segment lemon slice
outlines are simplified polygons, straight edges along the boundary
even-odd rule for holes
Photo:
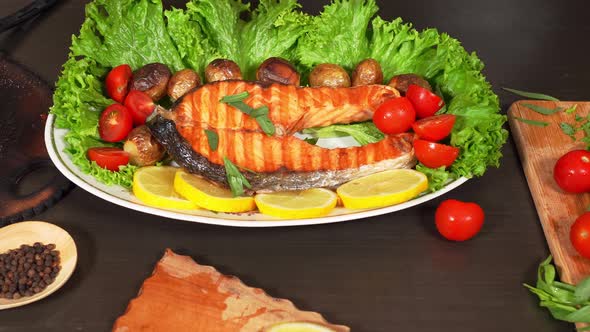
[[[337,196],[333,191],[320,188],[315,188],[302,191],[279,192],[264,194],[258,194],[255,198],[256,204],[261,213],[281,218],[298,219],[320,217],[328,214],[336,206],[337,200]]]
[[[305,322],[289,322],[287,323],[280,323],[264,329],[263,332],[335,332],[335,330],[329,328],[315,323]]]
[[[221,187],[199,176],[195,175],[179,170],[174,177],[174,188],[180,195],[201,207],[212,211],[236,213],[254,210],[256,206],[252,197],[234,197],[232,193],[229,189]]]
[[[427,178],[423,173],[409,169],[399,169],[386,171],[374,174],[351,181],[339,187],[337,192],[345,207],[351,209],[358,209],[377,208],[401,203],[409,200],[417,196],[428,188],[428,182]]]
[[[164,166],[151,166],[139,168],[134,175],[132,188],[133,192],[137,198],[147,205],[160,208],[177,209],[186,210],[199,208],[196,204],[185,199],[176,193],[173,186],[175,173],[179,168]]]

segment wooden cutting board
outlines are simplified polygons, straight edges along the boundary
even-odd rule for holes
[[[113,332],[153,331],[196,332],[264,332],[266,328],[279,323],[292,322],[312,322],[329,328],[336,332],[347,332],[351,330],[347,326],[330,324],[318,313],[298,310],[289,300],[273,298],[260,289],[247,286],[235,277],[223,275],[212,267],[200,265],[187,256],[177,255],[168,248],[161,260],[157,263],[152,276],[145,280],[137,298],[131,300],[125,314],[116,320]]]
[[[562,281],[572,284],[576,284],[585,277],[590,275],[590,260],[583,258],[575,251],[569,239],[570,227],[577,217],[585,212],[590,205],[590,194],[567,194],[558,187],[553,178],[553,169],[556,162],[566,152],[576,149],[585,149],[585,144],[579,141],[575,141],[563,133],[560,127],[560,123],[565,122],[571,124],[575,123],[575,115],[561,112],[551,115],[541,115],[527,108],[522,104],[533,104],[549,108],[561,107],[565,109],[577,104],[576,113],[583,117],[590,113],[590,102],[555,102],[533,101],[519,101],[510,107],[508,114],[511,131],[517,146],[531,193],[552,255]],[[515,117],[547,122],[550,124],[546,127],[541,127],[524,123],[515,119]],[[578,138],[583,137],[580,131]]]

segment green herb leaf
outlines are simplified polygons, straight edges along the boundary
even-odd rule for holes
[[[578,104],[574,104],[574,105],[568,108],[564,111],[565,113],[570,114],[575,112],[578,106]]]
[[[519,117],[513,117],[517,120],[524,123],[531,125],[539,126],[544,127],[548,126],[550,124],[547,122],[534,120],[521,118]]]
[[[260,116],[255,118],[255,119],[263,131],[269,136],[275,135],[276,129],[274,125],[268,116],[267,115],[265,116]]]
[[[218,147],[219,139],[219,138],[218,134],[214,131],[207,129],[205,129],[205,133],[208,139],[208,143],[210,148],[212,151],[216,151]]]
[[[575,138],[574,136],[576,132],[576,129],[571,125],[567,123],[563,122],[559,125],[563,133],[571,137],[575,140]]]
[[[269,110],[267,106],[261,106],[261,107],[254,109],[251,111],[250,116],[257,118],[263,116],[268,116]]]
[[[551,109],[537,105],[525,103],[521,104],[521,105],[530,109],[538,113],[545,115],[550,115],[558,112],[563,110],[563,108],[559,107],[554,108],[556,109]]]
[[[318,138],[305,138],[304,141],[312,145],[316,145],[318,141]]]
[[[246,91],[243,92],[238,94],[225,96],[222,98],[221,98],[220,102],[225,103],[231,103],[240,102],[247,98],[249,95],[250,94]]]
[[[575,114],[575,120],[576,122],[580,122],[584,120],[585,118],[581,116],[580,116],[577,114]]]
[[[227,179],[231,190],[234,197],[241,196],[244,194],[244,186],[251,189],[251,185],[249,182],[234,164],[226,157],[224,157],[224,163]]]
[[[587,301],[590,300],[590,277],[587,277],[577,284],[574,295],[576,300],[578,303],[582,303]]]
[[[530,92],[519,90],[508,88],[501,88],[503,89],[514,94],[528,98],[542,100],[554,101],[558,101],[560,100],[556,98],[545,94]]]

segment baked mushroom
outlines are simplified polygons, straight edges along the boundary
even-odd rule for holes
[[[279,83],[300,86],[300,75],[292,64],[283,58],[275,57],[271,57],[263,62],[256,71],[256,79],[261,82],[274,83]]]
[[[228,80],[242,80],[242,74],[240,69],[238,65],[233,61],[226,59],[216,59],[207,66],[205,70],[205,77],[207,82],[223,81]]]
[[[375,84],[383,84],[383,74],[382,69],[380,65],[376,60],[370,58],[364,60],[357,65],[352,74],[352,86],[368,85]]]
[[[422,77],[416,74],[404,74],[400,75],[396,75],[389,81],[388,85],[396,89],[405,95],[407,90],[410,85],[415,84],[432,91],[432,88],[428,82]]]
[[[309,78],[310,86],[314,87],[318,87],[323,86],[336,88],[341,87],[351,87],[351,82],[350,77],[346,71],[341,66],[334,64],[330,64],[326,63],[317,65],[311,72]]]
[[[171,72],[167,66],[161,63],[152,63],[144,66],[134,72],[131,80],[130,90],[139,90],[144,92],[150,96],[156,102],[166,95],[168,81],[170,80]]]
[[[129,155],[129,159],[131,164],[139,166],[150,166],[155,164],[163,158],[165,153],[164,147],[158,143],[154,137],[151,134],[147,126],[143,125],[133,129],[128,135],[123,148]]]
[[[182,96],[192,89],[201,85],[201,81],[200,77],[198,73],[191,69],[184,69],[177,72],[172,76],[167,85],[167,93],[173,102],[174,101]]]

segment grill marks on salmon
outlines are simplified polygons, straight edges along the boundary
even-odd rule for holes
[[[322,127],[334,124],[345,124],[369,120],[378,106],[388,99],[399,97],[399,92],[391,87],[383,85],[372,85],[349,88],[309,87],[300,87],[278,84],[264,85],[259,83],[243,81],[221,81],[205,85],[189,93],[173,106],[172,113],[166,117],[174,120],[179,127],[192,126],[241,131],[261,131],[256,120],[233,107],[220,101],[223,97],[238,94],[246,91],[250,95],[243,101],[248,105],[254,108],[266,105],[269,109],[269,117],[276,129],[276,135],[281,136],[290,135],[305,128]]]
[[[310,144],[294,136],[270,137],[263,133],[256,132],[225,130],[215,130],[218,136],[218,147],[215,152],[210,149],[208,139],[203,128],[191,126],[178,128],[180,133],[187,141],[194,151],[202,155],[214,163],[222,164],[224,156],[240,167],[257,172],[275,172],[281,169],[300,172],[304,172],[347,169],[375,163],[387,159],[394,159],[404,154],[412,152],[413,134],[390,135],[378,142],[360,147],[355,147],[328,149]]]

